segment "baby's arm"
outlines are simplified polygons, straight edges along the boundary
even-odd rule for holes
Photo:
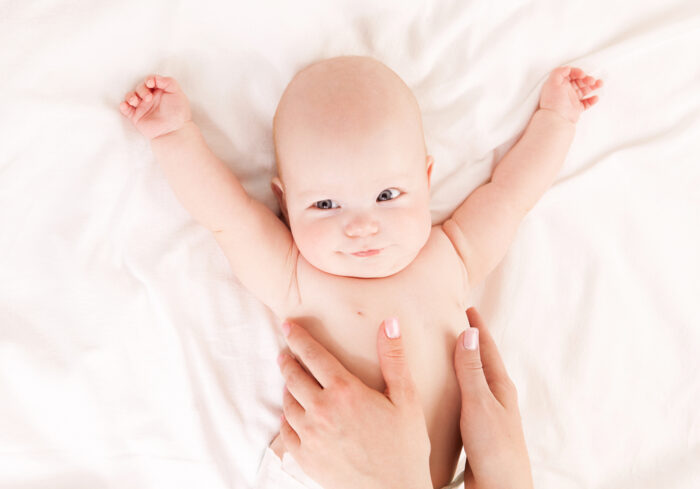
[[[554,70],[543,87],[538,109],[532,117],[522,136],[497,165],[489,182],[477,188],[442,226],[464,262],[467,271],[470,289],[479,284],[501,261],[512,241],[522,219],[552,184],[564,161],[575,134],[575,125],[581,112],[597,102],[597,95],[583,100],[586,94],[602,85],[602,81],[587,77],[579,68],[561,67]]]
[[[226,256],[236,277],[259,299],[279,314],[286,302],[296,260],[296,251],[290,231],[276,215],[264,205],[249,196],[232,171],[209,149],[198,127],[189,120],[181,129],[151,140],[151,148],[179,200],[195,219],[210,230]]]
[[[211,231],[228,259],[234,273],[241,283],[278,315],[285,310],[295,265],[297,252],[290,232],[278,217],[264,205],[250,198],[231,170],[208,147],[197,125],[190,120],[188,101],[173,78],[154,76],[147,78],[146,84],[155,85],[152,93],[143,82],[136,90],[143,98],[129,114],[129,108],[121,106],[122,111],[151,142],[151,148],[177,198],[196,220]]]

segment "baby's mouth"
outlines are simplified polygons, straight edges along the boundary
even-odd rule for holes
[[[362,257],[366,257],[373,256],[378,254],[382,251],[383,247],[382,249],[373,249],[362,251],[351,253],[353,256]]]

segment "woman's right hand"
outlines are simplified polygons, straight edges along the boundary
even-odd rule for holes
[[[465,489],[472,489],[532,489],[533,485],[530,465],[518,406],[516,389],[507,372],[493,339],[478,312],[472,307],[466,311],[471,327],[459,336],[455,350],[454,364],[462,395],[460,426],[467,462],[465,469]]]
[[[119,106],[121,113],[125,116],[134,124],[138,131],[150,140],[162,135],[175,131],[182,127],[186,122],[191,120],[191,112],[188,99],[183,92],[174,78],[161,76],[153,74],[137,85],[136,89],[127,93]]]

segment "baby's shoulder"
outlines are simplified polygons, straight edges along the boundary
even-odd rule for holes
[[[418,269],[417,271],[422,274],[428,274],[462,282],[466,294],[467,275],[466,268],[462,259],[455,248],[452,242],[444,231],[441,225],[436,225],[431,228],[430,237],[412,264]]]

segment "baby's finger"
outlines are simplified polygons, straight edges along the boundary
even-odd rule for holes
[[[137,107],[140,102],[140,99],[136,93],[137,92],[131,91],[133,92],[128,92],[126,96],[125,97],[125,101],[130,105],[133,107]]]
[[[578,88],[578,94],[581,98],[587,95],[592,90],[590,86],[585,84],[580,80],[575,80],[575,82]]]
[[[156,88],[155,77],[158,75],[154,74],[149,74],[144,81],[144,85],[145,84],[147,88],[152,89]]]
[[[550,73],[549,79],[556,82],[561,83],[567,79],[572,68],[568,66],[563,66],[555,69]]]
[[[581,100],[582,103],[584,107],[584,109],[588,109],[598,101],[598,97],[599,96],[595,95],[594,96]]]
[[[174,78],[170,77],[163,77],[158,75],[154,75],[155,87],[163,90],[168,93],[175,93],[179,90],[179,86],[177,82]]]
[[[119,108],[122,114],[129,118],[132,116],[135,110],[133,107],[124,101],[122,101],[119,106]]]
[[[152,99],[152,95],[150,91],[143,82],[136,87],[136,91],[139,96],[143,101],[148,102]]]
[[[579,79],[583,77],[584,73],[580,68],[573,67],[570,72],[569,74],[569,78],[573,80],[575,79]]]

